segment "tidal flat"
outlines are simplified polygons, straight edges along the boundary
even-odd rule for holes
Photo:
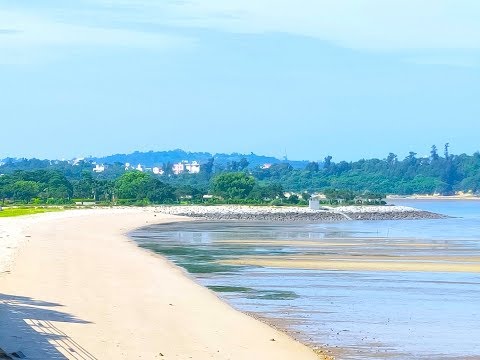
[[[298,339],[315,347],[325,347],[331,349],[338,359],[480,359],[479,329],[480,267],[480,218],[476,214],[440,220],[390,221],[351,221],[323,224],[274,223],[270,222],[196,221],[148,227],[137,231],[131,235],[141,246],[162,254],[191,273],[199,283],[211,289],[237,309],[251,314],[287,331]]]

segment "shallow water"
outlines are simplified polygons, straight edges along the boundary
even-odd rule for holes
[[[299,339],[317,346],[325,345],[333,349],[339,359],[480,359],[480,275],[478,270],[480,262],[480,202],[472,201],[401,201],[397,203],[451,215],[457,218],[443,220],[379,221],[354,221],[324,224],[286,224],[223,222],[198,222],[152,226],[135,232],[132,236],[142,246],[166,255],[173,261],[189,270],[203,285],[210,287],[238,309],[257,314],[288,330]],[[260,261],[280,259],[280,266],[242,266],[237,264],[240,259],[246,263],[253,259]],[[448,271],[423,271],[422,264],[453,264]],[[406,271],[387,271],[390,262],[407,263]],[[305,258],[313,265],[324,264],[333,269],[305,269]],[[333,270],[338,263],[354,264],[352,271]],[[456,267],[460,268],[466,264],[474,267],[470,272],[455,272]],[[374,262],[379,270],[365,270],[364,264]]]

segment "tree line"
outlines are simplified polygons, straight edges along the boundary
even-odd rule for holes
[[[134,170],[125,172],[120,176],[113,180],[95,178],[91,172],[85,170],[79,180],[69,180],[62,172],[54,170],[35,170],[33,171],[17,171],[11,174],[0,176],[0,196],[3,206],[7,203],[38,204],[69,204],[77,202],[98,202],[107,204],[126,205],[172,204],[184,201],[195,202],[219,202],[228,201],[234,203],[267,203],[277,199],[298,203],[302,200],[298,198],[289,200],[285,198],[283,188],[279,184],[260,185],[254,177],[245,172],[222,173],[212,177],[209,188],[205,190],[186,184],[175,186],[162,181],[155,175]],[[203,196],[207,194],[212,194],[212,196]]]
[[[429,155],[420,157],[415,152],[411,152],[403,159],[399,159],[396,154],[390,153],[383,159],[363,159],[353,162],[340,161],[336,164],[331,156],[327,156],[322,163],[311,162],[302,170],[296,170],[291,168],[288,163],[273,165],[268,169],[255,169],[252,174],[258,179],[265,182],[274,181],[281,183],[285,188],[294,191],[316,191],[328,188],[345,189],[360,192],[369,191],[381,193],[404,195],[437,193],[445,195],[450,195],[458,191],[480,193],[480,153],[455,155],[449,153],[449,143],[445,145],[441,156],[436,146],[432,146]]]
[[[293,193],[286,192],[280,183],[261,183],[247,171],[227,172],[221,172],[212,177],[208,187],[204,190],[194,186],[186,184],[174,186],[160,180],[158,176],[135,170],[125,172],[115,180],[95,179],[90,172],[84,170],[81,179],[71,181],[61,172],[53,170],[37,170],[33,171],[17,171],[13,174],[0,176],[0,197],[3,206],[8,203],[13,204],[59,205],[92,202],[108,205],[135,205],[193,203],[238,204],[306,205],[311,196],[309,192]],[[349,190],[325,189],[324,193],[328,199],[323,202],[334,203],[339,202],[356,203],[360,202],[379,203],[385,195],[366,192],[360,194]]]
[[[287,161],[266,167],[250,167],[247,158],[217,166],[213,157],[202,165],[200,174],[183,174],[176,176],[169,174],[161,176],[135,171],[125,171],[124,165],[119,163],[111,164],[105,173],[92,173],[92,163],[84,162],[74,165],[64,162],[32,159],[14,163],[10,162],[0,167],[0,196],[2,201],[47,203],[46,204],[72,203],[76,198],[108,203],[176,203],[187,200],[195,202],[206,201],[203,195],[210,195],[208,202],[220,201],[260,203],[271,202],[305,202],[311,193],[322,192],[333,198],[340,195],[347,199],[368,195],[378,198],[378,194],[397,194],[401,195],[438,193],[448,195],[458,191],[480,193],[480,153],[455,155],[450,153],[448,144],[444,145],[442,155],[434,144],[428,156],[420,156],[411,151],[403,160],[391,152],[383,159],[363,159],[353,162],[335,162],[330,155],[321,162],[310,162],[302,169],[294,169]],[[295,192],[292,197],[284,197],[285,192]]]
[[[293,168],[287,161],[266,167],[250,167],[244,163],[234,162],[220,168],[213,166],[214,170],[213,174],[203,174],[203,176],[192,176],[186,173],[176,177],[170,177],[164,180],[174,185],[187,184],[208,190],[211,175],[236,171],[247,171],[261,185],[279,184],[287,191],[312,193],[317,192],[324,192],[328,189],[348,190],[360,195],[366,192],[386,194],[408,195],[417,194],[435,194],[450,195],[460,191],[480,194],[480,153],[454,155],[449,152],[450,145],[445,143],[442,155],[434,144],[427,156],[419,156],[414,152],[409,152],[407,156],[401,159],[394,153],[389,153],[384,159],[361,159],[357,161],[349,162],[345,161],[335,162],[332,156],[326,156],[322,162],[310,162],[302,169]]]

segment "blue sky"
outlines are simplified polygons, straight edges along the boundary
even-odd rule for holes
[[[150,0],[0,1],[0,109],[1,123],[0,158],[11,156],[58,158],[130,152],[136,150],[165,150],[177,148],[194,151],[255,153],[280,156],[286,151],[289,158],[317,160],[332,154],[336,160],[382,157],[393,151],[403,158],[410,151],[427,154],[431,145],[449,142],[453,153],[480,151],[480,2],[465,0],[279,0],[275,1],[205,0]]]

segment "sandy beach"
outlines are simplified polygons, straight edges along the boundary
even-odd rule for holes
[[[182,220],[178,216],[156,213],[151,209],[106,209],[78,210],[16,218],[0,219],[0,322],[0,346],[6,353],[21,352],[28,359],[220,359],[319,359],[312,350],[271,327],[233,309],[210,291],[195,283],[181,270],[162,258],[139,248],[124,235],[128,232],[144,225]]]

